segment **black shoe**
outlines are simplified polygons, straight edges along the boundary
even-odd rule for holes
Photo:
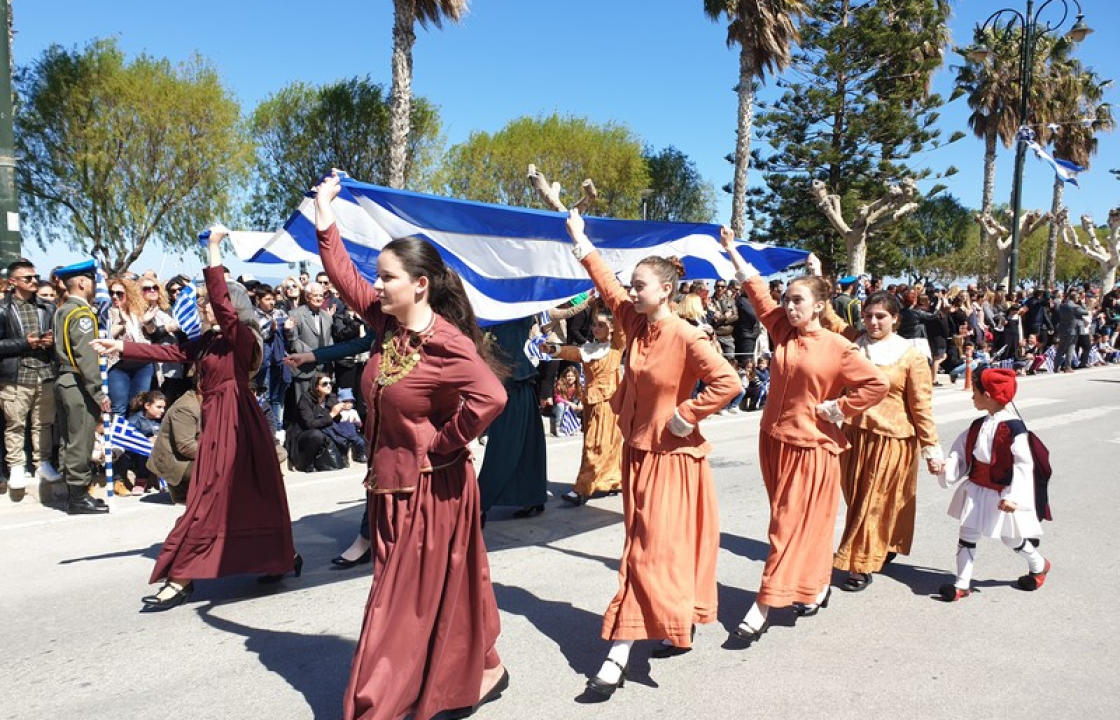
[[[331,560],[331,564],[342,569],[348,569],[358,565],[367,563],[371,561],[371,549],[367,549],[360,557],[354,560],[348,560],[340,555]]]
[[[897,552],[888,552],[884,560],[883,564],[884,566],[894,561],[897,557]]]
[[[624,686],[627,674],[627,668],[611,658],[607,658],[607,661],[617,666],[621,672],[617,683],[609,683],[596,676],[588,679],[587,684],[587,689],[605,698],[610,698],[617,689]]]
[[[69,497],[67,505],[67,513],[71,515],[84,514],[107,514],[110,510],[107,504],[102,500],[96,499],[89,495],[87,488],[75,488],[71,487],[69,493]]]
[[[860,592],[867,588],[873,581],[873,575],[870,573],[857,573],[858,577],[851,575],[839,586],[841,590],[848,592]]]
[[[156,594],[143,597],[141,600],[144,604],[143,612],[158,612],[167,610],[177,606],[185,602],[190,596],[193,590],[193,582],[189,582],[184,586],[178,590],[174,590],[174,594],[168,597],[161,599],[158,595],[171,584],[167,581]]]
[[[274,584],[280,582],[286,574],[268,574],[257,577],[257,581],[261,584]],[[297,552],[294,557],[294,563],[292,573],[294,577],[298,578],[302,575],[303,560],[302,556]]]
[[[561,495],[561,499],[576,507],[586,504],[589,498],[589,496],[581,495],[573,491],[569,491]]]
[[[807,604],[799,603],[794,603],[794,610],[796,614],[802,617],[810,617],[815,615],[823,608],[827,608],[828,606],[831,594],[831,587],[829,587],[824,598],[821,603],[811,603]]]
[[[516,518],[527,518],[536,516],[544,512],[545,507],[542,503],[541,505],[526,506],[512,513],[512,516]]]
[[[767,618],[763,623],[761,627],[756,629],[750,626],[745,620],[739,623],[737,627],[731,633],[728,639],[722,647],[729,649],[745,649],[759,639],[762,635],[766,633],[770,626],[770,622]]]
[[[691,651],[691,647],[680,647],[672,645],[666,645],[663,643],[650,652],[651,658],[663,659],[677,656],[685,654]],[[696,627],[694,623],[691,627],[690,637],[693,641],[695,638]]]
[[[481,706],[499,698],[504,691],[509,688],[509,682],[510,678],[508,670],[503,669],[503,673],[495,685],[473,706],[448,710],[445,715],[447,718],[456,720],[468,717],[474,714]]]

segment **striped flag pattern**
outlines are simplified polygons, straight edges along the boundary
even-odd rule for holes
[[[570,251],[572,245],[565,229],[566,214],[459,200],[375,186],[346,177],[342,179],[342,192],[332,205],[343,244],[361,274],[372,282],[376,276],[376,258],[387,243],[396,238],[417,237],[431,243],[459,276],[482,326],[535,315],[592,288],[586,272]],[[681,258],[688,278],[733,277],[733,266],[718,243],[719,226],[714,224],[653,222],[586,217],[587,234],[612,268],[626,277],[641,260],[651,255],[674,255]],[[312,261],[319,264],[313,199],[307,198],[274,236],[247,259],[255,261],[278,259],[287,262]],[[806,260],[807,251],[739,241],[736,250],[766,276]],[[237,232],[230,236],[238,248]]]
[[[117,415],[110,426],[109,444],[140,455],[150,456],[153,446],[153,440],[144,435],[122,417]]]
[[[181,289],[176,299],[172,309],[173,316],[182,331],[192,340],[200,337],[202,333],[200,316],[197,303],[198,293],[193,283],[187,283]]]
[[[534,367],[538,366],[541,361],[551,361],[552,357],[541,350],[541,346],[547,342],[547,336],[543,334],[537,334],[526,341],[523,351],[530,362]]]
[[[558,434],[562,436],[571,436],[581,431],[581,420],[571,404],[565,404],[565,409],[561,417],[557,430]]]

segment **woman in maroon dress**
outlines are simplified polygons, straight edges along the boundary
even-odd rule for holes
[[[220,247],[222,233],[212,232],[209,246],[210,266],[203,271],[210,303],[199,306],[204,327],[218,327],[181,346],[137,344],[113,340],[94,340],[93,345],[101,353],[120,352],[122,358],[154,362],[195,363],[198,391],[201,396],[201,430],[186,508],[162,546],[149,582],[166,581],[157,594],[144,597],[145,610],[165,610],[184,602],[193,590],[193,581],[241,573],[264,573],[263,581],[275,580],[293,568],[298,577],[303,562],[294,552],[287,498],[271,430],[248,385],[261,360],[261,343],[246,293],[238,286],[233,300],[221,266]]]
[[[362,279],[343,247],[330,204],[341,188],[333,172],[316,189],[316,221],[321,261],[343,301],[363,317],[377,338],[360,385],[368,407],[366,427],[370,462],[367,476],[374,579],[344,701],[345,720],[398,720],[406,715],[425,720],[445,710],[453,717],[465,717],[482,704],[499,696],[510,679],[495,650],[499,621],[481,529],[479,491],[467,446],[501,413],[507,399],[503,386],[484,357],[494,365],[458,276],[446,266],[433,246],[415,238],[396,239],[385,245],[378,258],[378,279],[373,286]]]

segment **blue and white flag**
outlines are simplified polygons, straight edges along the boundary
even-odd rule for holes
[[[197,291],[192,283],[185,283],[177,296],[172,308],[173,317],[183,332],[192,340],[202,335],[201,320],[197,303]]]
[[[541,361],[551,361],[552,357],[542,351],[541,346],[547,343],[548,339],[546,335],[542,334],[537,334],[527,340],[523,348],[523,352],[534,367],[538,366]]]
[[[111,304],[111,298],[107,283],[107,279],[100,262],[97,262],[95,272],[95,289],[94,306],[101,312],[107,309]]]
[[[1025,140],[1026,144],[1034,153],[1037,157],[1050,165],[1056,176],[1064,182],[1071,184],[1078,188],[1077,174],[1085,170],[1084,167],[1070,161],[1053,157],[1038,143],[1033,140]]]
[[[571,404],[565,403],[565,407],[557,428],[557,431],[560,436],[571,436],[581,431],[581,420]]]
[[[395,238],[418,237],[432,244],[461,279],[482,326],[535,315],[593,288],[586,272],[570,251],[571,243],[564,226],[567,214],[460,200],[385,188],[343,177],[341,194],[332,204],[344,246],[364,278],[375,279],[377,255],[386,244]],[[642,259],[651,255],[675,255],[682,259],[688,278],[732,278],[734,268],[718,244],[719,225],[636,221],[586,217],[587,233],[612,269],[627,276]],[[314,218],[314,199],[306,198],[281,229],[248,260],[263,260],[271,256],[286,262],[311,261],[319,264]],[[740,254],[766,276],[806,260],[807,251],[740,241],[737,245]]]
[[[1056,372],[1056,350],[1054,346],[1050,346],[1044,353],[1044,361],[1043,365],[1046,371],[1050,373]]]
[[[152,439],[144,435],[122,417],[117,415],[110,426],[108,442],[111,446],[123,449],[144,456],[150,456],[153,448],[153,443]]]

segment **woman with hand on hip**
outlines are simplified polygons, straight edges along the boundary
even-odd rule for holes
[[[839,454],[849,446],[838,424],[878,403],[888,391],[888,382],[851,341],[822,328],[820,319],[831,298],[828,283],[814,274],[790,280],[781,305],[774,301],[759,273],[738,255],[731,230],[722,227],[720,240],[770,338],[772,357],[769,395],[761,420],[759,440],[760,467],[770,503],[769,538],[770,548],[755,601],[733,634],[738,640],[753,641],[767,629],[769,608],[793,605],[800,616],[813,615],[828,604],[834,528],[840,480]]]
[[[583,217],[573,208],[566,225],[574,244],[573,252],[587,270],[604,303],[627,338],[629,351],[625,375],[611,400],[623,436],[622,485],[626,539],[619,571],[619,589],[603,617],[602,636],[613,643],[600,671],[588,681],[588,690],[609,697],[624,681],[633,641],[654,638],[663,642],[653,655],[662,658],[690,650],[694,624],[715,622],[717,606],[716,561],[719,543],[718,510],[711,470],[706,457],[711,448],[698,430],[699,421],[723,408],[740,390],[737,374],[707,339],[704,332],[674,314],[668,305],[684,269],[676,258],[647,257],[634,268],[629,294],[585,235]],[[690,395],[700,379],[705,387],[694,399]]]
[[[342,300],[366,321],[378,339],[362,376],[361,391],[366,395],[369,468],[366,479],[373,544],[374,578],[344,700],[343,715],[347,720],[396,720],[410,714],[418,720],[426,720],[445,710],[460,718],[501,694],[510,681],[496,651],[499,620],[480,523],[479,491],[467,445],[500,413],[507,399],[501,383],[486,360],[491,357],[459,278],[444,262],[433,246],[413,236],[387,242],[377,259],[377,281],[372,285],[362,278],[343,246],[330,202],[340,193],[340,178],[333,172],[316,187],[316,225],[321,259]]]

